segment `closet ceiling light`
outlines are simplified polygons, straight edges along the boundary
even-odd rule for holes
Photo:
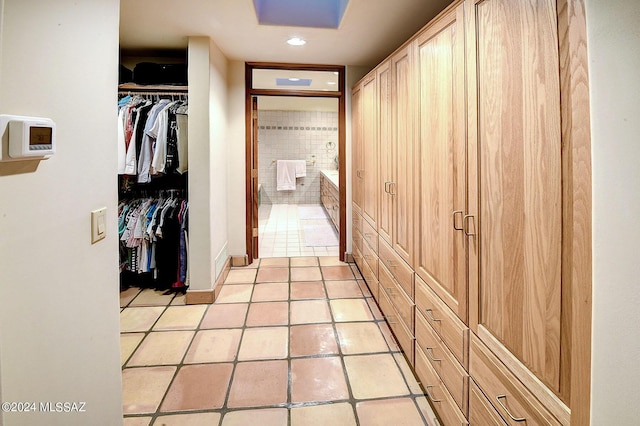
[[[288,44],[294,46],[301,46],[306,44],[306,41],[298,37],[293,37],[288,40],[287,41]]]
[[[329,82],[326,84],[331,85],[335,85],[338,83],[334,82]]]

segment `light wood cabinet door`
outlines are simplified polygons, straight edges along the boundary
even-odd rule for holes
[[[413,225],[414,205],[414,131],[413,122],[414,98],[414,74],[411,44],[394,54],[391,59],[393,96],[393,138],[394,178],[388,189],[393,200],[393,226],[392,245],[398,255],[411,265],[413,264],[413,250],[415,230]]]
[[[361,155],[363,167],[363,194],[362,211],[364,219],[368,221],[377,232],[378,208],[378,189],[379,185],[378,176],[378,138],[377,131],[378,125],[376,80],[374,72],[370,77],[365,80],[362,87],[361,101],[362,124]]]
[[[467,22],[467,61],[469,104],[469,215],[464,225],[469,237],[470,284],[473,296],[471,327],[484,343],[520,374],[519,378],[532,387],[535,380],[527,380],[526,375],[531,373],[568,405],[571,346],[568,337],[571,307],[563,305],[570,298],[570,287],[563,284],[563,275],[568,273],[571,265],[562,258],[568,247],[563,234],[563,202],[566,212],[571,210],[570,191],[562,186],[571,180],[563,176],[563,149],[561,122],[560,70],[558,30],[558,11],[554,0],[469,0],[465,2]]]
[[[414,267],[417,273],[458,316],[463,322],[467,323],[467,283],[465,237],[462,227],[466,208],[466,140],[464,28],[463,4],[451,10],[418,36],[415,45],[417,92],[418,154],[416,158],[416,230],[417,240]]]
[[[363,195],[363,173],[364,173],[362,161],[362,107],[361,86],[358,85],[353,88],[352,93],[351,115],[352,119],[352,199],[354,211],[361,213],[362,209]]]
[[[378,188],[380,208],[378,232],[381,238],[393,245],[393,208],[394,204],[391,190],[391,186],[395,179],[395,164],[392,119],[392,77],[390,61],[386,61],[377,67],[378,103],[379,129],[379,180]]]

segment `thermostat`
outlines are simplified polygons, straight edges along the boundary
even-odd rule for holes
[[[10,115],[1,115],[0,122],[8,131],[8,152],[10,159],[34,159],[49,156],[55,154],[56,142],[56,128],[55,124],[51,119],[38,117],[30,117]]]

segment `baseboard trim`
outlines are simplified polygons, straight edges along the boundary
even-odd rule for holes
[[[355,263],[355,261],[352,253],[345,253],[345,262],[348,263]]]
[[[204,304],[212,304],[217,298],[221,290],[222,286],[228,275],[232,264],[232,259],[230,256],[226,261],[222,271],[215,284],[213,289],[203,290],[187,290],[185,301],[185,305]]]
[[[239,267],[248,266],[248,255],[243,255],[245,256],[232,256],[231,259],[231,266],[234,267]]]

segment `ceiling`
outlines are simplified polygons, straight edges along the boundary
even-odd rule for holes
[[[186,49],[188,36],[210,36],[229,60],[268,62],[344,65],[372,67],[386,57],[448,5],[452,0],[350,0],[339,28],[335,29],[264,25],[258,24],[253,0],[121,0],[120,45],[124,51],[154,51],[168,49]],[[306,46],[288,46],[285,41],[294,35],[307,41]]]

